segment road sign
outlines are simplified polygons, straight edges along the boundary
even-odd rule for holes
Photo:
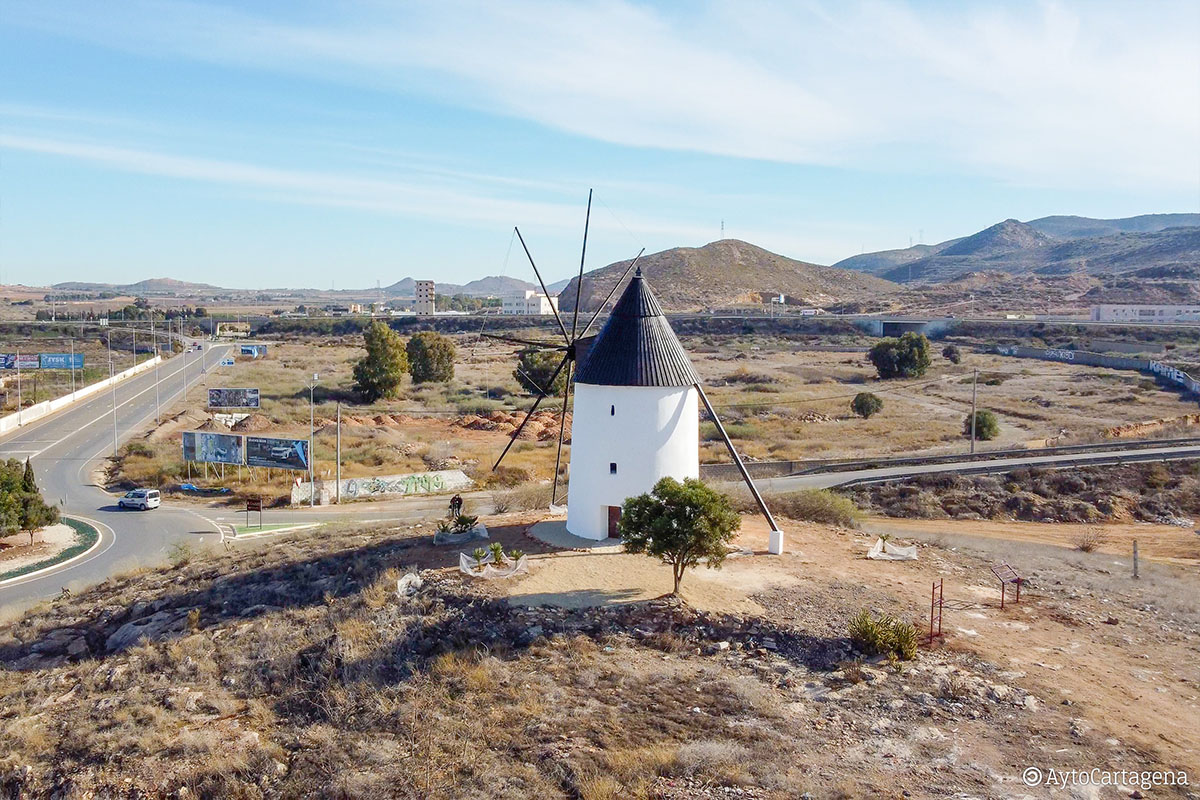
[[[221,360],[220,365],[223,366],[234,366],[236,361],[232,358],[226,358]]]

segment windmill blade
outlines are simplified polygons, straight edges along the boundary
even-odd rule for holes
[[[548,395],[544,393],[540,393],[531,407],[526,416],[518,427],[513,433],[508,444],[495,463],[492,468],[493,471],[498,467],[514,443],[516,442],[519,435],[540,404]],[[548,382],[551,387],[563,368],[569,363],[569,357],[565,355]]]
[[[573,315],[572,329],[570,341],[573,343],[576,339],[577,325],[579,313],[579,305],[581,296],[582,282],[586,252],[588,232],[590,224],[590,212],[592,201],[592,190],[589,188],[589,193],[586,216],[585,217],[585,227],[581,255],[580,268],[577,283],[577,289]]]
[[[632,261],[620,278],[614,285],[605,299],[593,315],[578,338],[584,338],[609,301],[628,275],[633,269],[644,252],[645,248],[643,247]]]
[[[544,349],[561,350],[566,350],[564,346],[551,343],[528,340],[516,337],[487,333],[481,333],[480,335],[487,338],[512,343],[536,347]]]
[[[564,390],[563,403],[560,418],[560,428],[554,473],[551,504],[552,505],[556,504],[558,480],[562,449],[564,441],[565,421],[568,406],[573,366],[573,361],[568,364],[567,373],[567,378]]]
[[[549,293],[529,250],[520,233],[518,228],[514,227],[514,230],[531,265],[537,277],[544,294],[549,298]],[[564,324],[554,304],[551,304],[552,311],[568,346],[572,344],[572,340],[568,335]]]
[[[714,423],[717,430],[724,441],[732,457],[761,512],[769,524],[772,531],[780,530],[742,461],[719,418],[700,384],[697,383],[693,385]]]

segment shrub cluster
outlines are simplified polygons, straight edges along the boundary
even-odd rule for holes
[[[916,655],[918,635],[913,625],[899,620],[889,614],[875,615],[864,609],[852,618],[849,625],[849,632],[851,640],[858,649],[868,655],[883,655],[903,660],[910,660]]]

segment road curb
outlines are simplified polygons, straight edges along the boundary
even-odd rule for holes
[[[97,535],[96,541],[85,551],[62,561],[57,562],[37,570],[0,581],[0,587],[6,586],[25,581],[53,572],[84,558],[97,549],[103,542],[103,535],[100,528],[106,528],[115,539],[115,534],[110,527],[92,519],[74,515],[64,515],[64,518],[69,518],[84,522],[95,530]]]

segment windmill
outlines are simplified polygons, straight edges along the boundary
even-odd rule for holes
[[[580,346],[591,327],[641,257],[640,251],[580,332],[577,324],[585,257],[581,259],[571,333],[555,312],[564,345],[495,335],[491,338],[559,351],[564,354],[549,382],[551,387],[563,370],[567,370],[552,499],[556,501],[566,411],[571,389],[571,374],[579,361],[576,383],[576,416],[573,424],[572,477],[569,487],[567,530],[576,536],[597,540],[614,536],[624,499],[650,490],[661,477],[696,478],[699,474],[699,402],[704,406],[770,528],[769,551],[782,553],[783,536],[703,389],[700,379],[639,268],[581,361]],[[548,391],[539,386],[538,397],[492,469],[497,468]],[[586,255],[587,225],[585,221],[584,251]],[[590,219],[591,193],[587,210]]]
[[[584,326],[579,329],[579,314],[593,191],[589,191],[579,271],[577,279],[576,295],[569,334],[567,327],[553,303],[551,308],[563,340],[563,344],[485,333],[486,337],[548,351],[563,352],[563,357],[545,387],[537,386],[537,396],[524,418],[512,434],[508,443],[491,469],[497,469],[543,400],[549,396],[549,391],[565,368],[567,373],[563,391],[551,503],[556,503],[565,431],[565,423],[571,387],[571,379],[578,356],[579,342],[585,339],[597,319],[644,252],[644,247],[632,261]],[[549,292],[526,243],[518,228],[513,228],[545,295],[549,298]]]

